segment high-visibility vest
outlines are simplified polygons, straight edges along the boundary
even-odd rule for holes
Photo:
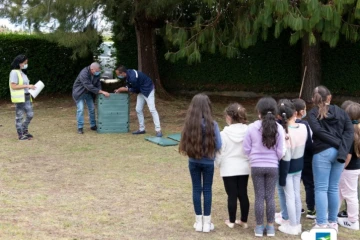
[[[9,82],[10,91],[11,97],[11,101],[14,103],[21,103],[25,102],[25,91],[24,89],[20,89],[16,90],[12,89],[10,80]],[[23,79],[20,70],[14,70],[17,72],[18,78],[18,85],[23,85]]]

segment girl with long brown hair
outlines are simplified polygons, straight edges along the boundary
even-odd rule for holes
[[[348,114],[336,105],[331,105],[331,92],[324,86],[319,86],[314,89],[313,96],[314,107],[309,112],[309,124],[313,133],[313,169],[315,189],[316,221],[315,228],[323,228],[329,227],[338,230],[337,219],[337,214],[339,206],[339,183],[341,174],[344,168],[344,164],[352,145],[354,133],[354,129]]]
[[[345,168],[341,175],[340,184],[339,189],[340,187],[340,207],[342,201],[346,199],[347,207],[347,211],[348,217],[344,218],[338,218],[338,224],[344,227],[355,230],[359,230],[359,201],[357,192],[358,188],[358,182],[360,174],[360,127],[359,123],[360,119],[360,105],[354,102],[346,107],[345,112],[347,112],[352,122],[354,129],[354,140],[351,151],[348,155],[345,164]]]
[[[196,94],[193,98],[188,109],[183,129],[181,135],[181,140],[179,146],[179,151],[180,153],[189,157],[189,168],[192,181],[193,201],[196,217],[196,221],[194,227],[196,231],[209,232],[215,228],[211,221],[212,187],[214,171],[214,161],[216,152],[221,148],[221,139],[218,124],[213,120],[212,113],[211,103],[207,95],[203,94]],[[204,201],[204,212],[202,212],[201,195],[203,194]]]

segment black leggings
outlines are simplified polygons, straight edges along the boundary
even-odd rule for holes
[[[234,223],[236,219],[237,203],[237,199],[239,199],[241,212],[241,221],[243,222],[247,222],[249,212],[249,208],[250,206],[247,191],[247,187],[248,183],[249,175],[241,175],[239,176],[223,177],[223,180],[226,192],[228,196],[228,207],[229,219],[231,223]]]

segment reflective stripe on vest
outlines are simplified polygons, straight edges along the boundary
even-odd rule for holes
[[[25,90],[23,89],[16,90],[12,89],[10,80],[9,82],[11,98],[11,101],[14,103],[21,103],[25,102]],[[23,85],[23,79],[20,70],[14,70],[17,72],[18,78],[18,85]]]

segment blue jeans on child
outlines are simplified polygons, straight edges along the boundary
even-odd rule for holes
[[[279,181],[277,182],[278,198],[279,196],[280,211],[283,219],[285,220],[289,220],[288,212],[287,210],[286,199],[284,189],[283,187],[279,185]]]
[[[323,225],[329,223],[336,223],[339,205],[339,187],[340,177],[342,172],[344,168],[344,164],[337,161],[338,150],[334,148],[329,148],[319,153],[313,155],[313,169],[315,189],[316,220],[317,225]]]
[[[189,168],[191,176],[192,181],[193,201],[194,208],[196,215],[202,215],[207,216],[211,215],[212,193],[212,189],[214,170],[214,164],[207,164],[191,162],[189,160]],[[201,198],[203,192],[204,204],[204,213],[202,213]]]
[[[88,108],[90,127],[96,126],[95,113],[94,100],[91,94],[87,93],[85,94],[84,94],[76,101],[77,111],[77,122],[78,128],[83,128],[84,124],[84,103],[85,101]]]

